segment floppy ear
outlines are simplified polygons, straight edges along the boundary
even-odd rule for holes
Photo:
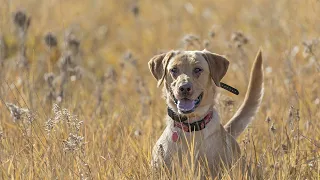
[[[148,63],[149,68],[152,74],[156,79],[158,81],[157,86],[159,87],[162,83],[166,75],[166,69],[170,59],[174,53],[175,52],[171,51],[170,52],[157,55],[152,58]]]
[[[216,86],[220,87],[220,82],[226,73],[229,65],[229,61],[224,57],[220,55],[213,53],[210,52],[206,50],[203,50],[202,53],[207,62],[208,63],[211,77],[216,85]]]

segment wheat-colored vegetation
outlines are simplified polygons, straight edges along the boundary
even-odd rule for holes
[[[147,62],[153,55],[173,49],[205,49],[228,56],[231,64],[228,73],[222,81],[239,89],[240,95],[236,96],[221,89],[218,99],[218,108],[224,124],[233,115],[244,98],[249,76],[250,68],[257,50],[262,46],[265,72],[265,95],[259,112],[250,126],[237,141],[241,144],[242,156],[241,162],[243,175],[234,179],[318,179],[320,172],[319,160],[320,152],[320,20],[320,2],[316,0],[233,0],[229,1],[221,0],[176,1],[120,0],[0,0],[0,174],[0,179],[178,179],[193,179],[194,170],[186,167],[175,166],[175,172],[171,173],[164,169],[158,174],[153,173],[150,166],[151,148],[164,129],[165,123],[163,118],[166,112],[166,107],[161,95],[161,89],[156,89],[156,82],[149,72]],[[231,178],[226,171],[224,179]]]

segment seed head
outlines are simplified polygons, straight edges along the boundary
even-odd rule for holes
[[[106,72],[103,77],[103,81],[108,80],[106,81],[110,80],[111,82],[115,82],[117,79],[117,74],[114,68],[112,67],[108,67]]]
[[[131,52],[129,51],[127,51],[123,56],[123,60],[127,61],[131,61],[130,60],[133,56]]]
[[[44,40],[46,44],[49,48],[52,48],[57,46],[57,39],[55,35],[50,32],[49,32],[45,35]]]
[[[249,42],[249,40],[242,32],[238,31],[235,31],[237,32],[232,33],[231,37],[231,41],[235,43],[236,47],[241,47]]]
[[[214,30],[212,29],[211,29],[208,34],[210,38],[214,38],[216,34]]]
[[[184,45],[194,45],[195,43],[197,44],[201,44],[200,42],[200,38],[198,36],[190,34],[185,35],[182,39],[182,41]]]
[[[268,116],[265,121],[269,124],[271,122],[271,118]]]
[[[18,27],[22,29],[27,29],[29,27],[31,19],[30,17],[27,17],[26,13],[22,11],[18,11],[14,13],[14,19],[13,17],[14,24]]]
[[[72,151],[70,152],[76,151],[83,148],[84,142],[83,143],[84,137],[80,136],[81,135],[72,134],[70,133],[68,138],[67,139],[63,141],[64,149],[62,149],[66,152],[67,151]]]
[[[139,14],[140,10],[138,5],[136,4],[134,4],[131,9],[131,11],[134,15],[136,18]]]
[[[45,126],[44,124],[45,128],[45,132],[46,130],[47,134],[50,134],[52,130],[53,130],[55,125],[57,122],[58,121],[53,120],[55,119],[50,118],[45,122]]]
[[[132,53],[133,52],[128,51],[123,55],[122,62],[119,64],[123,67],[126,65],[124,64],[128,64],[128,63],[134,66],[134,68],[137,64],[137,61],[134,57]]]
[[[70,38],[68,41],[68,44],[70,47],[79,48],[80,44],[80,41],[78,39],[74,38]]]
[[[29,113],[29,110],[24,108],[21,108],[11,103],[6,103],[6,104],[9,109],[10,113],[13,118],[14,122],[16,122],[22,120],[23,116]]]
[[[65,43],[67,47],[68,48],[69,48],[75,51],[76,53],[79,49],[80,43],[80,41],[72,31],[68,31],[65,36]]]
[[[52,111],[54,114],[55,116],[59,111],[60,113],[61,108],[58,106],[60,105],[54,104],[52,110]]]
[[[74,80],[80,79],[84,76],[85,72],[85,71],[82,67],[78,66],[73,67],[75,68],[68,68],[68,71],[70,74],[71,81],[76,81]]]
[[[58,66],[60,70],[60,72],[64,72],[66,73],[70,67],[74,66],[73,59],[72,61],[73,57],[70,53],[66,53],[68,54],[65,54],[60,58],[58,62]]]
[[[17,59],[17,60],[16,64],[18,68],[28,68],[29,66],[29,62],[26,56],[25,52],[25,51],[21,53],[23,54],[18,54]]]
[[[210,45],[210,42],[208,40],[204,40],[203,44],[204,48],[208,49]]]
[[[312,39],[314,40],[303,41],[302,44],[304,47],[303,56],[305,57],[309,56],[313,56],[314,55],[314,51],[316,47],[320,42],[320,40],[318,39]]]

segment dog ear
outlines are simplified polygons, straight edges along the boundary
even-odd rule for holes
[[[148,63],[149,68],[152,74],[156,79],[158,81],[157,86],[159,87],[162,83],[166,75],[166,69],[170,59],[174,53],[175,52],[171,51],[170,52],[157,55],[152,58]]]
[[[203,50],[202,53],[207,62],[208,63],[211,77],[216,85],[216,86],[220,87],[220,82],[221,80],[225,75],[227,71],[229,65],[229,61],[224,57],[220,55],[213,53],[210,52],[206,50]]]

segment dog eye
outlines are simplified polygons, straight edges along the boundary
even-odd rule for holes
[[[170,71],[173,75],[174,74],[178,73],[178,68],[174,67],[175,68],[170,69]]]
[[[202,72],[203,70],[200,68],[195,68],[194,71],[195,74],[198,74]]]

